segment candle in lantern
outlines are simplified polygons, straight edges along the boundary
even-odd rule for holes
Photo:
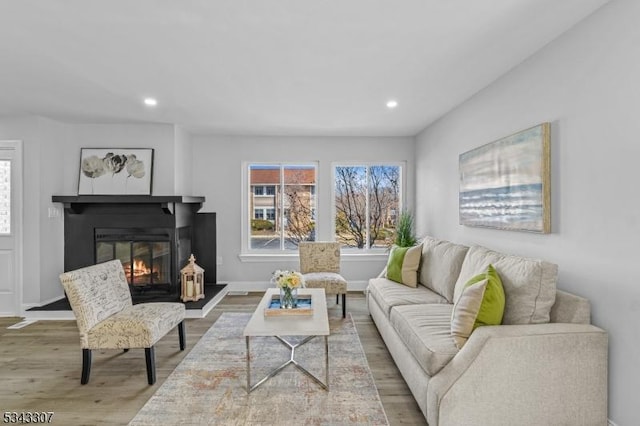
[[[204,270],[196,264],[194,255],[192,254],[189,258],[189,263],[181,271],[182,294],[181,301],[196,301],[204,298]]]
[[[194,293],[194,286],[193,277],[188,277],[187,280],[187,297],[193,297]]]

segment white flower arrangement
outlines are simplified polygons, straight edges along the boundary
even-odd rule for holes
[[[276,270],[273,274],[271,282],[275,283],[277,287],[281,288],[292,289],[297,289],[305,286],[305,281],[303,276],[300,272],[285,270]]]

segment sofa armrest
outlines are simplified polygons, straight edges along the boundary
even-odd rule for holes
[[[582,324],[548,323],[550,324],[485,326],[476,329],[460,352],[436,375],[429,381],[427,395],[427,419],[430,425],[438,426],[469,424],[479,425],[536,424],[607,425],[607,369],[608,337],[607,332],[592,325]]]

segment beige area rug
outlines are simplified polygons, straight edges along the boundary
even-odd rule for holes
[[[352,319],[330,319],[329,356],[330,371],[329,382],[330,391],[326,391],[291,364],[250,394],[246,393],[246,343],[242,333],[251,315],[247,313],[223,313],[130,423],[132,425],[389,425]],[[274,337],[253,337],[251,341],[251,355],[252,383],[257,382],[271,370],[289,359],[290,351]],[[296,360],[313,374],[324,380],[324,338],[315,338],[296,350]],[[302,338],[291,337],[287,339],[294,342]]]

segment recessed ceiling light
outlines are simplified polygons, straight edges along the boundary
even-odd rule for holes
[[[157,100],[153,98],[145,98],[144,101],[144,103],[146,106],[153,107],[157,106]]]
[[[398,102],[395,100],[388,100],[386,104],[387,108],[392,109],[397,107],[398,106]]]

